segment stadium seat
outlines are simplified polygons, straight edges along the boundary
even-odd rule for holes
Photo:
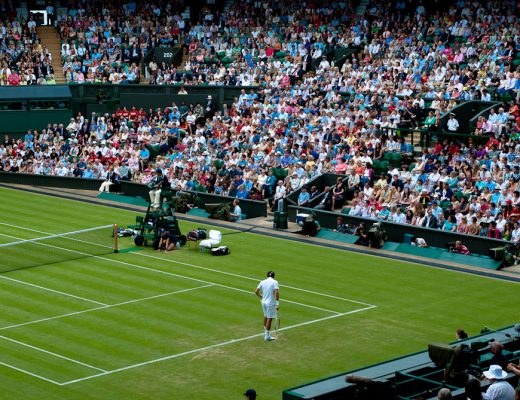
[[[144,217],[142,216],[136,216],[136,220],[135,224],[128,225],[129,230],[130,229],[137,230],[141,230],[143,227],[144,221]]]
[[[380,167],[380,173],[385,174],[388,172],[389,163],[390,162],[385,160],[381,162]]]

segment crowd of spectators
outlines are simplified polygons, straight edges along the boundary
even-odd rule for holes
[[[176,2],[159,1],[154,3],[130,1],[122,5],[102,0],[69,5],[66,16],[57,23],[62,42],[61,55],[63,62],[63,71],[68,82],[79,83],[111,83],[116,84],[139,83],[140,77],[139,64],[148,51],[155,46],[179,44],[180,36],[184,22],[180,14],[180,9]]]
[[[203,21],[186,27],[180,15],[160,5],[126,3],[120,10],[103,2],[69,9],[69,18],[58,25],[65,42],[62,50],[70,80],[123,82],[151,45],[182,43],[190,57],[180,73],[168,66],[151,65],[154,83],[179,83],[181,92],[189,91],[192,84],[255,85],[257,90],[243,90],[230,106],[217,110],[211,98],[206,104],[174,104],[160,110],[122,109],[111,115],[76,116],[67,124],[53,124],[40,131],[30,131],[15,144],[7,138],[0,147],[0,168],[5,171],[104,179],[112,164],[122,178],[148,184],[157,168],[162,169],[174,188],[197,190],[245,199],[265,199],[274,197],[273,207],[282,206],[285,195],[302,187],[319,174],[331,172],[346,176],[335,187],[329,188],[320,209],[343,209],[348,214],[446,230],[519,241],[520,229],[515,221],[520,212],[520,118],[518,107],[519,71],[514,62],[520,47],[518,14],[506,12],[509,2],[487,3],[457,1],[444,12],[428,13],[422,5],[414,8],[400,1],[390,8],[381,2],[371,3],[363,15],[356,15],[349,2],[310,2],[297,9],[284,2],[239,2],[222,13],[207,11]],[[441,140],[414,159],[413,148],[395,129],[418,127],[436,131],[441,117],[460,100],[490,100],[491,92],[507,100],[501,109],[478,121],[473,133],[486,137],[481,146],[468,141]],[[347,59],[340,68],[322,57],[324,49],[359,46],[362,54]],[[381,171],[375,166],[393,152],[409,160]],[[445,128],[457,133],[459,125],[452,116]],[[316,190],[309,190],[309,199],[317,195]],[[311,69],[312,59],[321,61]]]
[[[305,7],[294,1],[287,0],[281,1],[235,2],[220,14],[214,15],[208,9],[204,18],[184,33],[182,41],[184,50],[187,54],[186,61],[180,70],[176,65],[157,65],[153,60],[149,65],[152,75],[151,84],[178,84],[191,85],[196,84],[254,86],[285,88],[290,86],[305,73],[311,71],[312,63],[321,61],[327,50],[361,43],[361,29],[351,30],[353,9],[350,1],[330,2],[320,0],[307,3]]]
[[[0,19],[0,86],[10,86],[44,84],[55,84],[54,71],[51,65],[52,55],[45,46],[41,44],[40,40],[36,32],[36,22],[32,15],[27,19],[11,17]]]

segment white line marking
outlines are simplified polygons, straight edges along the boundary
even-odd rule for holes
[[[141,253],[137,252],[136,254],[140,256],[145,257],[156,259],[172,263],[180,264],[192,267],[199,269],[210,271],[222,274],[250,280],[257,282],[260,280],[258,278],[250,277],[228,272],[205,267],[183,262],[178,261]],[[282,287],[298,291],[300,291],[317,295],[336,299],[348,302],[369,306],[374,306],[371,304],[367,303],[345,298],[313,291],[292,286],[286,285],[279,285]]]
[[[259,278],[256,278],[219,270],[178,261],[141,253],[139,252],[134,253],[140,256],[159,260],[177,264],[189,266],[195,268],[240,278],[250,280],[257,282]],[[372,304],[368,303],[323,293],[287,285],[281,285],[279,286],[294,290],[326,297],[367,306],[375,306]],[[15,225],[0,222],[0,225],[3,225],[38,233],[51,235],[51,233]],[[90,242],[72,238],[66,238],[68,239],[88,243],[90,244]]]
[[[138,299],[131,300],[114,304],[106,305],[99,307],[69,313],[51,317],[44,318],[37,320],[17,324],[4,327],[0,327],[0,331],[14,328],[38,323],[62,318],[81,314],[103,309],[106,309],[139,302],[158,298],[191,291],[208,287],[212,286],[214,285],[205,285],[176,291],[147,297]]]
[[[20,341],[4,336],[0,336],[0,338],[29,348],[57,357],[83,366],[103,372],[107,372],[106,370],[93,366],[71,358],[40,348]]]
[[[105,372],[65,382],[59,385],[64,386],[107,375],[132,369],[159,362],[173,359],[188,355],[205,351],[256,338],[263,336],[265,333],[260,333],[240,338],[233,339],[223,342],[171,355],[143,362],[131,365]],[[347,315],[369,310],[370,309],[375,308],[375,306],[371,306],[335,315],[325,317],[285,327],[279,329],[278,331],[284,331],[312,324]]]
[[[10,281],[16,282],[25,285],[35,287],[39,289],[51,292],[70,297],[88,302],[100,305],[106,306],[106,304],[104,303],[89,299],[68,293],[67,293],[49,288],[34,284],[16,279],[7,277],[3,275],[0,274],[0,278]]]
[[[137,268],[142,269],[186,279],[225,288],[250,294],[254,292],[234,287],[203,280],[169,272],[147,267],[136,264],[130,263],[115,259],[110,259],[105,257],[93,255],[79,251],[43,243],[37,243],[43,246],[60,249],[79,254],[85,255],[91,257],[108,261],[112,264],[115,263],[131,266]],[[317,309],[335,314],[340,314],[340,312],[329,310],[306,304],[293,301],[286,299],[285,302],[292,303],[302,306],[305,306],[310,308]],[[4,236],[18,239],[20,239],[14,236],[0,234]],[[106,304],[93,301],[95,303],[106,306]],[[164,261],[166,259],[160,258],[156,258]],[[4,278],[8,280],[12,278]],[[0,277],[4,277],[1,274]],[[77,297],[72,295],[70,296]]]
[[[59,386],[63,385],[63,384],[42,376],[25,370],[14,366],[7,363],[3,362],[0,361],[0,365],[1,365],[26,374],[34,377],[48,382]]]
[[[216,344],[197,349],[152,360],[137,364],[132,365],[82,378],[58,384],[60,385],[67,385],[102,376],[139,367],[146,365],[195,353],[243,341],[262,336],[264,334],[261,333]],[[139,269],[148,270],[153,272],[208,284],[208,286],[217,286],[237,291],[253,294],[253,292],[238,288],[173,273],[126,262],[119,260],[99,256],[95,256],[77,251],[63,248],[65,250],[87,255],[91,257],[108,261],[112,263],[131,266]],[[367,307],[362,308],[343,313],[324,309],[322,310],[334,313],[333,315],[282,328],[278,331],[283,331],[351,314],[378,307],[377,306],[362,302],[352,301],[356,303],[366,305]],[[351,300],[298,288],[290,287],[286,287],[328,297],[335,298],[348,302]],[[31,229],[3,223],[1,224],[46,234],[46,232],[38,231]],[[146,255],[142,255],[152,258],[156,258],[164,261],[168,261],[167,259]],[[256,281],[258,279],[247,277],[241,277],[243,278]],[[214,272],[219,272],[229,274],[215,269]],[[313,308],[318,308],[314,306],[304,305]],[[288,303],[293,301],[284,300]],[[62,249],[56,246],[50,246],[57,248]],[[301,305],[305,304],[292,302]],[[95,309],[106,308],[100,307]],[[199,267],[205,269],[205,267]]]

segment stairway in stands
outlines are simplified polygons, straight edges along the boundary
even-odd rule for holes
[[[370,2],[370,0],[361,0],[358,5],[355,11],[357,15],[363,15],[365,12]]]
[[[41,41],[41,44],[47,47],[50,52],[52,56],[52,62],[51,64],[54,70],[54,73],[56,84],[66,84],[66,80],[63,71],[63,67],[61,57],[61,39],[56,28],[52,26],[38,26],[37,29],[37,33]]]

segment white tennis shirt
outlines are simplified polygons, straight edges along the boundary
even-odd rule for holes
[[[275,290],[279,290],[279,286],[278,282],[274,279],[269,277],[264,280],[260,282],[257,288],[261,290],[262,294],[262,303],[269,305],[276,305]]]

